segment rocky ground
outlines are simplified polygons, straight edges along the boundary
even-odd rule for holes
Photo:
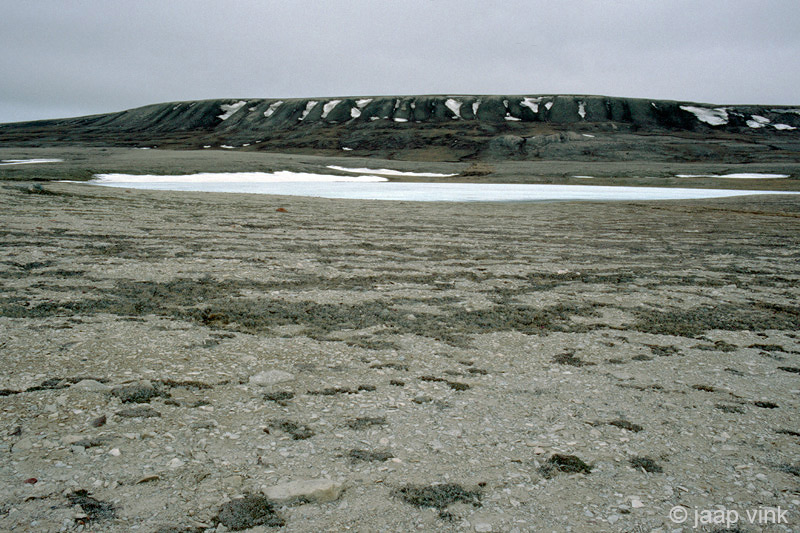
[[[740,531],[797,531],[800,526],[800,354],[798,288],[800,280],[800,202],[787,196],[684,202],[504,204],[420,204],[105,189],[79,184],[6,182],[0,190],[0,421],[0,530],[7,531],[413,531],[691,531],[700,510],[737,510]],[[699,530],[720,530],[719,515],[700,515]],[[749,524],[745,512],[761,509],[762,523]]]

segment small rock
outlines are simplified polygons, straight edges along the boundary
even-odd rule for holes
[[[301,501],[308,502],[322,503],[334,501],[339,498],[343,490],[343,484],[327,479],[313,479],[309,480],[299,480],[270,487],[264,488],[263,492],[267,498],[274,501],[283,502]]]
[[[89,392],[107,392],[111,390],[109,386],[102,383],[98,381],[91,379],[84,379],[72,385],[69,389],[72,389]]]
[[[110,456],[119,457],[121,454],[121,450],[120,452],[119,448],[113,448],[108,452]]]
[[[293,380],[295,377],[293,374],[279,370],[267,370],[254,375],[249,378],[249,384],[254,385],[265,387],[284,382]]]
[[[106,415],[102,415],[90,421],[90,426],[95,427],[100,427],[106,424],[107,420],[107,419]]]
[[[176,469],[182,467],[185,463],[178,458],[172,458],[167,464],[168,468]]]
[[[226,529],[236,531],[252,528],[260,525],[272,527],[282,527],[285,523],[283,518],[275,512],[271,503],[266,497],[255,495],[245,495],[245,497],[228,502],[222,506],[216,518],[217,522]]]

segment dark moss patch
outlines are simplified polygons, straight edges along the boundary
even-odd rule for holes
[[[356,430],[363,430],[373,426],[379,426],[386,425],[387,423],[386,417],[380,416],[382,417],[361,417],[350,420],[347,422],[347,426],[351,429]]]
[[[636,361],[652,361],[653,357],[643,354],[639,354],[632,357],[631,360]]]
[[[711,386],[707,385],[700,384],[696,384],[691,386],[691,388],[700,391],[710,392],[714,392],[715,388]]]
[[[786,429],[778,429],[780,430],[776,430],[776,433],[789,435],[792,436],[796,437],[800,437],[800,432],[795,431]]]
[[[372,364],[369,368],[378,369],[384,369],[388,368],[400,371],[408,371],[409,369],[408,365],[392,362],[385,363],[380,363]]]
[[[377,390],[377,387],[374,385],[359,385],[357,388],[357,392],[373,392]]]
[[[744,373],[736,369],[732,368],[725,368],[724,370],[734,375],[740,376],[744,376]]]
[[[169,393],[151,384],[131,384],[129,385],[123,385],[112,389],[111,394],[117,398],[123,403],[146,403],[156,397],[169,397]]]
[[[0,397],[8,396],[21,393],[23,391],[8,389],[0,389]]]
[[[38,385],[27,388],[24,392],[29,392],[47,390],[56,390],[63,389],[69,387],[70,383],[66,380],[62,378],[50,378],[45,380]]]
[[[102,446],[113,440],[111,436],[98,436],[79,440],[72,445],[76,446],[80,446],[84,448],[89,448],[93,447]]]
[[[632,467],[639,469],[643,469],[648,472],[653,473],[662,473],[663,469],[658,463],[649,457],[645,456],[636,456],[631,458],[630,458],[629,462]]]
[[[800,374],[800,368],[796,367],[791,367],[780,366],[778,369],[786,372]]]
[[[393,491],[393,495],[412,505],[424,508],[434,508],[442,511],[452,504],[458,502],[470,504],[476,507],[481,506],[481,490],[476,490],[472,491],[464,489],[460,484],[449,483],[428,486],[408,485],[399,488]]]
[[[715,408],[729,414],[744,414],[745,412],[744,408],[738,405],[724,404],[715,404]]]
[[[393,379],[391,380],[390,380],[389,384],[393,386],[397,386],[401,387],[405,386],[405,382],[400,380]]]
[[[641,432],[644,428],[637,424],[631,422],[624,419],[614,419],[616,420],[609,421],[608,424],[625,430],[635,432]]]
[[[277,391],[264,394],[264,399],[268,401],[272,401],[282,406],[288,406],[288,401],[294,398],[294,393],[290,391]]]
[[[116,412],[117,416],[125,418],[141,418],[160,417],[161,413],[149,407],[143,406],[139,407],[135,407],[123,410]]]
[[[619,358],[611,358],[607,360],[607,363],[612,364],[624,364],[628,362],[624,360]]]
[[[584,361],[573,354],[575,353],[571,351],[567,351],[563,353],[558,355],[553,358],[553,362],[559,364],[572,366],[577,367],[590,366],[595,364],[595,363]]]
[[[553,454],[545,464],[540,467],[539,472],[546,478],[551,478],[560,473],[582,473],[587,474],[591,473],[592,467],[576,456],[564,454]]]
[[[778,405],[772,402],[766,401],[756,401],[752,403],[757,407],[769,409],[774,409],[779,407]]]
[[[174,388],[178,387],[183,388],[198,390],[208,390],[213,389],[213,385],[208,384],[203,382],[192,380],[178,380],[166,379],[160,381],[164,386],[170,388]]]
[[[782,346],[774,344],[761,344],[755,343],[757,344],[752,344],[747,347],[749,348],[753,348],[771,352],[774,351],[780,351],[784,352],[786,351]]]
[[[330,387],[319,390],[307,391],[307,394],[314,396],[333,396],[339,394],[356,394],[357,391],[353,389],[341,387]]]
[[[103,520],[115,518],[116,514],[115,508],[112,503],[98,500],[90,496],[88,491],[81,489],[73,492],[67,495],[67,499],[71,505],[79,505],[90,521],[95,520]]]
[[[395,457],[391,452],[385,451],[373,451],[358,449],[353,449],[349,451],[348,455],[352,461],[377,462],[384,462]]]
[[[649,344],[645,344],[651,350],[653,354],[657,356],[662,357],[672,356],[680,353],[680,350],[676,347],[672,345],[665,346],[659,345]]]
[[[413,397],[412,402],[413,402],[420,405],[428,403],[431,403],[434,399],[429,396],[418,396],[414,398]]]
[[[269,423],[270,428],[279,430],[290,435],[293,440],[304,440],[312,437],[315,433],[310,427],[296,423],[287,419],[277,419],[279,420],[274,420]]]
[[[740,331],[744,330],[759,331],[770,329],[795,330],[800,322],[800,307],[763,302],[755,302],[745,307],[732,304],[724,304],[713,306],[700,306],[689,309],[636,309],[637,319],[632,328],[642,332],[689,337],[694,337],[707,331],[715,329],[731,331]]]
[[[737,350],[738,346],[728,343],[722,340],[718,340],[711,344],[699,344],[692,347],[700,350],[712,351],[731,352]]]
[[[470,385],[465,383],[448,380],[447,379],[434,376],[421,376],[418,378],[422,381],[433,382],[441,382],[446,384],[452,389],[458,391],[462,391],[470,389],[471,387]]]
[[[258,526],[281,527],[285,525],[285,521],[275,510],[271,501],[263,496],[248,494],[242,498],[233,500],[221,506],[215,521],[233,531],[240,531]]]
[[[487,375],[488,371],[484,369],[478,368],[468,368],[467,367],[466,372],[473,374],[480,375]]]
[[[784,464],[779,466],[779,471],[790,474],[794,476],[800,477],[800,463],[792,465],[793,464]]]

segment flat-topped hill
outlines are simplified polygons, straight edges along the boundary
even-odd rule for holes
[[[258,151],[356,155],[403,159],[449,161],[483,159],[619,161],[636,160],[681,162],[711,160],[734,163],[796,161],[800,152],[800,106],[718,105],[673,101],[596,96],[560,95],[467,96],[463,95],[292,99],[227,99],[156,104],[124,111],[83,117],[0,125],[0,144],[24,146],[84,145],[105,146],[155,146],[178,149],[217,148]]]

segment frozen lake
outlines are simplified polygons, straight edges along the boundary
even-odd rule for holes
[[[146,176],[115,174],[98,175],[91,183],[112,187],[159,190],[246,193],[348,199],[408,201],[487,202],[668,200],[715,198],[748,195],[777,194],[771,191],[711,189],[537,184],[495,184],[411,182],[390,182],[385,177],[371,175],[353,176],[341,176],[277,172],[267,173],[200,174],[180,176]]]

